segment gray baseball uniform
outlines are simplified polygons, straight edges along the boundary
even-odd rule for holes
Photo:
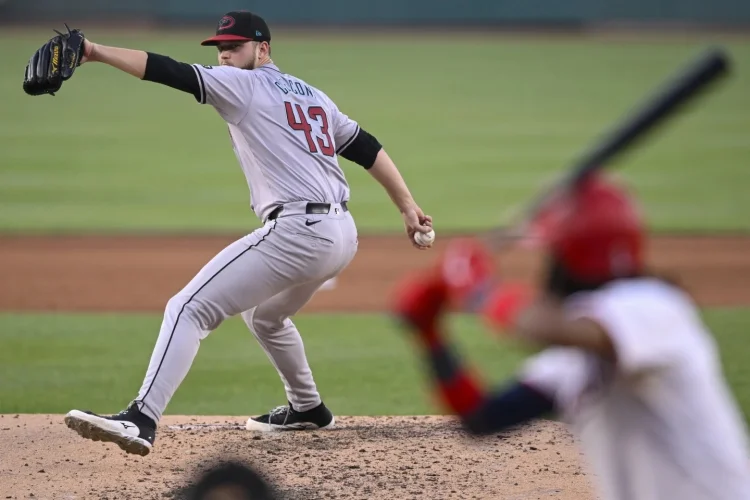
[[[194,65],[200,85],[200,102],[212,105],[227,123],[235,153],[247,179],[254,212],[264,222],[262,227],[231,244],[204,266],[188,285],[168,302],[158,339],[138,398],[142,412],[158,421],[177,388],[187,374],[202,340],[226,318],[240,314],[267,354],[283,381],[288,399],[297,411],[307,411],[321,403],[306,357],[301,337],[290,317],[303,307],[322,284],[339,274],[352,261],[357,249],[357,229],[347,206],[349,187],[336,158],[356,136],[359,130],[357,123],[344,115],[324,93],[299,79],[283,73],[271,63],[251,71],[225,66],[213,67]]]

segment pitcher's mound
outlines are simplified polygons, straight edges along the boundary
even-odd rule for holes
[[[203,471],[222,460],[238,460],[259,470],[279,491],[282,498],[295,499],[499,499],[593,499],[589,480],[582,468],[578,450],[569,434],[557,423],[541,422],[520,430],[478,439],[467,437],[452,418],[440,417],[340,417],[333,431],[260,434],[244,431],[244,418],[164,416],[153,451],[147,458],[124,454],[116,445],[84,440],[64,426],[62,415],[0,415],[0,498],[72,499],[146,499],[183,498],[186,487]]]

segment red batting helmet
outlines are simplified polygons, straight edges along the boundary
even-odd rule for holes
[[[573,278],[590,283],[597,283],[621,277],[637,275],[643,271],[644,259],[644,229],[641,218],[633,202],[623,189],[597,176],[590,176],[570,193],[552,203],[546,215],[543,230],[543,238],[550,252]]]

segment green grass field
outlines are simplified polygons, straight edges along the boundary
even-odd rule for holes
[[[0,351],[0,413],[27,412],[66,412],[73,408],[89,408],[95,411],[118,411],[137,395],[160,324],[159,316],[85,316],[58,314],[32,315],[0,314],[0,329],[3,347]],[[421,359],[410,339],[385,316],[341,315],[334,321],[325,316],[308,315],[297,319],[317,383],[325,400],[338,413],[343,415],[420,414],[441,412],[429,393]],[[176,414],[243,415],[254,414],[284,402],[283,386],[262,350],[240,320],[230,320],[204,340],[193,367],[166,412]],[[727,376],[746,415],[750,418],[750,378],[746,332],[750,319],[750,311],[729,309],[706,312],[705,318],[718,340]],[[496,384],[511,375],[529,353],[506,341],[498,341],[471,318],[454,318],[454,338],[462,352],[483,372],[486,384]]]
[[[706,44],[702,40],[620,43],[583,40],[517,40],[477,36],[449,41],[433,37],[288,37],[277,35],[272,56],[282,69],[326,91],[342,109],[379,137],[397,161],[418,200],[442,230],[480,228],[507,220],[508,210],[529,197],[541,184]],[[6,70],[0,76],[0,91],[4,97],[0,119],[0,231],[108,231],[131,230],[188,231],[243,231],[256,227],[244,179],[231,150],[224,123],[211,108],[197,105],[189,95],[136,79],[103,65],[84,66],[56,97],[27,97],[21,90],[22,73],[29,56],[52,31],[8,35],[0,49]],[[622,172],[643,199],[652,228],[677,230],[750,230],[750,200],[745,193],[750,181],[750,92],[750,42],[727,42],[735,63],[734,79],[636,153],[622,160]],[[183,61],[212,64],[216,51],[197,45],[204,33],[178,33],[156,38],[147,33],[97,32],[82,27],[94,41],[165,53]],[[343,160],[353,188],[352,206],[362,231],[398,230],[400,222],[385,195],[362,169]]]
[[[282,69],[326,91],[346,113],[379,137],[396,160],[422,207],[434,216],[437,231],[478,229],[507,220],[508,210],[523,202],[582,149],[700,49],[707,40],[618,43],[584,40],[472,37],[447,40],[435,37],[288,37],[275,35],[273,57]],[[198,106],[191,96],[124,75],[111,68],[95,64],[84,66],[56,97],[27,97],[21,90],[22,73],[29,56],[52,31],[4,34],[0,53],[6,69],[0,75],[0,232],[243,232],[258,226],[250,210],[246,183],[231,150],[224,123],[211,108]],[[750,41],[726,42],[735,62],[735,78],[619,164],[621,172],[641,197],[652,229],[689,231],[750,230],[750,140]],[[162,318],[136,315],[21,315],[0,313],[0,412],[65,412],[74,406],[115,412],[137,394]],[[298,318],[316,378],[325,399],[340,414],[412,414],[436,412],[410,344],[382,316],[302,316]],[[193,369],[168,409],[168,413],[247,415],[283,403],[284,393],[275,371],[241,321],[230,320],[204,342]],[[750,310],[716,310],[704,312],[721,345],[727,374],[746,414],[750,414],[750,353],[743,338],[750,324]],[[96,32],[80,26],[94,41],[163,53],[187,62],[213,64],[216,51],[197,45],[205,33],[174,33],[158,38],[143,32]],[[361,168],[342,160],[353,189],[351,206],[362,232],[400,231],[400,220],[385,194]],[[460,344],[494,382],[514,372],[524,353],[492,339],[470,320],[461,319]]]

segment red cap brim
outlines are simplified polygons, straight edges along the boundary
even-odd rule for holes
[[[245,41],[253,41],[253,39],[237,35],[232,35],[228,34],[226,35],[217,35],[207,39],[201,42],[201,46],[208,46],[217,45],[222,42]]]

